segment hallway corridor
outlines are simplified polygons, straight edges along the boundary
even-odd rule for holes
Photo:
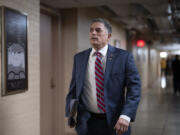
[[[168,78],[163,77],[158,79],[155,84],[152,85],[151,88],[145,89],[142,90],[142,95],[140,104],[138,110],[136,120],[136,122],[132,124],[132,135],[179,135],[180,129],[180,96],[174,95],[173,92],[172,81],[172,77],[166,77]]]

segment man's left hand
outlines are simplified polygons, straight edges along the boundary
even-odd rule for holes
[[[126,120],[122,118],[119,118],[119,119],[116,124],[114,128],[116,131],[117,135],[121,135],[128,130],[129,124],[130,123]]]

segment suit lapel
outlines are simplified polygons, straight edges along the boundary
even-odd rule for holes
[[[80,95],[81,91],[82,91],[85,78],[87,65],[88,63],[89,56],[92,49],[91,48],[89,49],[85,52],[84,53],[79,60],[79,64],[80,63],[82,64],[78,67],[80,67],[78,70],[79,74],[80,73],[78,78],[81,80],[80,83],[80,89],[79,93],[76,94],[79,95]]]
[[[111,72],[112,67],[115,56],[115,48],[110,45],[108,45],[107,57],[106,62],[106,66],[104,80],[104,86],[106,87],[107,82],[110,74]]]
[[[87,50],[84,54],[83,56],[82,54],[82,59],[80,60],[83,60],[79,62],[83,64],[80,65],[84,66],[80,69],[81,71],[81,76],[82,74],[84,79],[85,75],[85,74],[87,66],[90,53],[92,49],[91,48]]]

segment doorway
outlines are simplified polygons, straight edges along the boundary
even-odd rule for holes
[[[62,61],[61,53],[62,51],[60,44],[60,17],[57,15],[53,15],[42,12],[41,11],[40,18],[40,90],[41,88],[40,97],[40,129],[41,135],[58,135],[62,134],[63,130],[63,115],[63,108],[62,110],[63,104],[62,98],[63,94],[62,79],[63,74],[62,69],[63,66],[61,65]]]

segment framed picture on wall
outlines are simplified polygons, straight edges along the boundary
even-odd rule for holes
[[[120,48],[120,40],[114,40],[114,45],[116,48]]]
[[[1,7],[0,15],[1,29],[1,80],[1,87],[2,91],[1,92],[3,96],[8,95],[14,94],[26,91],[28,87],[28,74],[27,47],[27,30],[28,26],[27,21],[27,14],[18,11],[7,7]]]

